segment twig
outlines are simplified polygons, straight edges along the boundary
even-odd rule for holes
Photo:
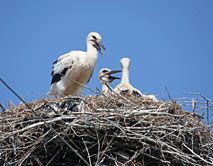
[[[97,138],[98,146],[98,150],[97,159],[95,165],[96,166],[98,166],[100,161],[100,143],[99,136],[97,130],[96,131]]]
[[[124,100],[129,103],[133,104],[134,105],[131,101],[125,98],[125,97],[114,91],[108,83],[106,83],[106,85],[113,93],[117,95]]]
[[[0,107],[4,113],[6,110],[0,102]]]
[[[22,164],[30,155],[35,149],[35,146],[33,146],[24,156],[19,163],[18,166],[21,166]]]
[[[72,100],[76,101],[75,97],[64,98],[60,98],[52,100],[47,99],[29,104],[32,108],[22,105],[2,113],[0,119],[0,163],[11,165],[25,164],[27,162],[32,165],[34,162],[38,164],[47,163],[47,165],[55,165],[62,164],[67,165],[71,163],[74,165],[76,161],[81,165],[93,165],[97,166],[107,164],[123,166],[128,165],[149,164],[149,161],[166,165],[173,165],[177,164],[188,165],[211,165],[205,162],[211,163],[213,156],[212,140],[213,140],[212,134],[209,135],[210,128],[202,124],[200,118],[193,117],[191,112],[189,116],[183,115],[181,107],[171,102],[158,102],[146,101],[142,98],[135,98],[128,97],[128,100],[133,101],[134,105],[123,100],[120,100],[119,96],[113,95],[107,97],[101,96],[100,98],[91,96],[82,99],[84,104],[79,106],[78,102],[74,103],[77,107],[81,107],[80,111],[85,110],[84,112],[75,112],[61,109],[61,103]],[[61,156],[65,161],[60,161]],[[205,160],[201,160],[196,154]],[[199,111],[199,104],[196,110]],[[39,116],[33,113],[34,110]],[[44,135],[47,130],[48,134]],[[32,150],[33,146],[36,149]],[[186,148],[183,143],[187,146]]]
[[[86,149],[89,161],[90,166],[92,166],[90,155],[89,151],[85,142],[82,136],[81,138]]]
[[[49,126],[47,122],[46,124],[46,121],[29,106],[17,93],[12,89],[0,78],[0,81],[14,94],[30,109],[36,116],[43,120],[44,124],[50,128],[51,130],[57,134],[58,132],[54,130],[50,124]],[[83,162],[84,160],[85,164],[89,166],[89,163],[75,150],[64,138],[59,135],[60,139],[74,152],[77,156],[80,156],[78,157],[82,159]]]
[[[48,162],[46,165],[47,166],[50,164],[51,164],[51,163],[54,159],[59,153],[61,150],[60,148],[55,154]]]
[[[187,149],[194,155],[201,160],[208,164],[213,165],[213,162],[210,162],[204,159],[200,156],[197,154],[191,149],[187,146],[186,147],[185,143],[181,144]]]
[[[174,101],[171,96],[166,86],[165,85],[165,89],[168,95],[169,99],[169,100]]]

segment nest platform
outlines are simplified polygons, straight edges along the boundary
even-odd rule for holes
[[[81,97],[68,97],[55,99],[51,98],[47,98],[28,103],[28,105],[23,104],[2,112],[0,118],[0,165],[5,166],[29,166],[33,165],[44,166],[144,166],[162,166],[167,165],[188,166],[212,165],[213,161],[213,138],[209,127],[205,126],[201,121],[201,116],[196,115],[182,110],[181,106],[172,101],[156,101],[146,98],[137,98],[133,96],[127,96],[123,97],[114,95],[98,97],[93,96]]]

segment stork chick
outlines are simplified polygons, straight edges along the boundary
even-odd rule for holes
[[[78,95],[82,95],[82,94],[84,90],[84,85],[89,82],[90,79],[93,74],[94,69],[96,64],[98,55],[98,50],[103,56],[103,53],[100,47],[102,47],[105,51],[105,48],[102,43],[101,40],[101,36],[96,32],[92,32],[88,34],[86,42],[87,42],[87,52],[79,51],[72,51],[68,53],[61,56],[53,63],[54,65],[51,75],[52,75],[52,78],[50,90],[48,93],[50,95],[61,96],[74,95],[72,96]]]
[[[129,82],[129,73],[130,59],[128,58],[124,58],[120,60],[122,71],[122,79],[120,84],[116,86],[116,87],[113,91],[117,92],[117,93],[133,95],[137,97],[141,97],[145,98],[150,99],[157,102],[158,101],[156,97],[153,95],[146,95],[142,94],[139,90],[133,87]]]
[[[123,58],[120,60],[122,71],[122,76],[121,83],[117,85],[115,89],[113,90],[117,93],[125,94],[134,95],[138,97],[141,97],[142,95],[142,93],[131,85],[129,82],[129,73],[130,59],[128,58]]]
[[[102,68],[99,72],[99,80],[102,86],[102,92],[105,93],[109,93],[109,87],[108,87],[111,82],[116,79],[120,79],[119,77],[115,77],[110,74],[112,74],[117,73],[122,71],[120,70],[113,70],[106,68]]]

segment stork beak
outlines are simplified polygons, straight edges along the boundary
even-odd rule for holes
[[[122,71],[120,70],[113,70],[107,73],[109,75],[108,79],[110,79],[110,83],[111,82],[116,79],[121,79],[118,77],[111,76],[111,74],[117,73]]]
[[[111,74],[117,73],[122,71],[120,70],[110,70],[112,71],[108,72],[109,76]]]
[[[119,77],[115,77],[110,75],[108,78],[112,80],[112,81],[116,79],[121,79]]]
[[[104,55],[100,47],[101,46],[105,51],[106,49],[100,40],[95,42],[97,46],[98,47],[96,47],[101,54]]]

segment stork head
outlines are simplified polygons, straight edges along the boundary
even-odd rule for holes
[[[129,69],[130,61],[130,59],[128,58],[123,58],[120,60],[121,66],[122,68],[126,68]]]
[[[100,70],[99,73],[99,80],[101,84],[111,83],[112,81],[116,79],[121,79],[119,77],[115,77],[110,75],[116,73],[121,72],[121,70],[112,70],[105,68],[104,68]]]
[[[90,32],[88,35],[87,39],[87,43],[91,43],[93,47],[94,46],[103,56],[103,53],[101,49],[101,47],[105,50],[106,49],[102,43],[101,38],[101,36],[96,32]]]

